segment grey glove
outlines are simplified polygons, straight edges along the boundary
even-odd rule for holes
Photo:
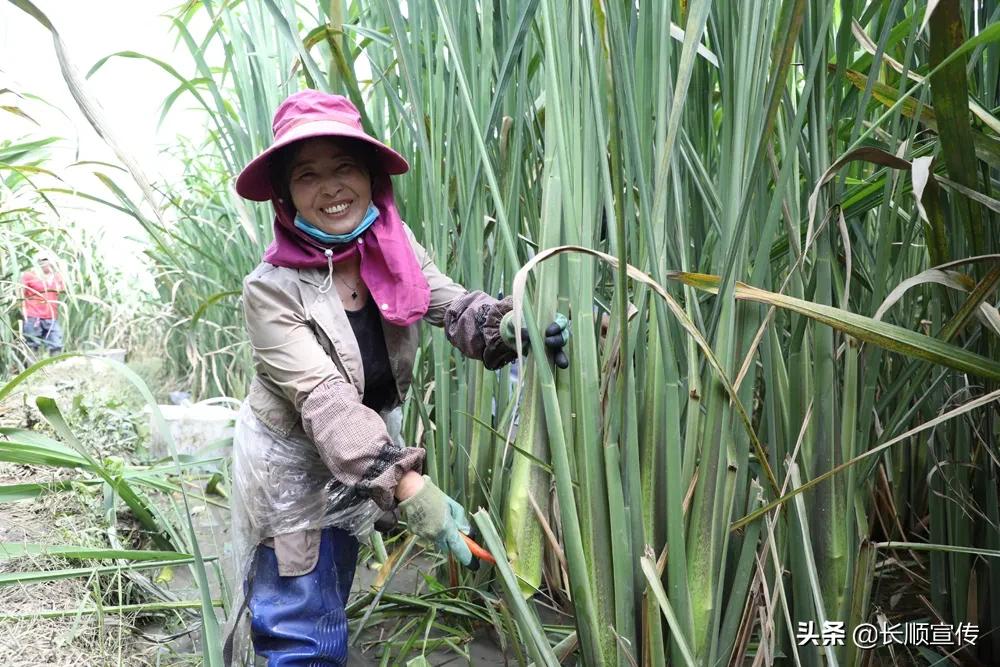
[[[566,315],[557,312],[554,321],[547,326],[544,333],[545,337],[544,342],[547,352],[558,368],[565,369],[569,367],[569,359],[564,348],[570,338],[570,322]],[[500,325],[500,335],[506,345],[512,349],[516,349],[516,337],[513,310],[503,316]],[[520,333],[521,340],[525,350],[529,350],[529,331],[523,326]]]

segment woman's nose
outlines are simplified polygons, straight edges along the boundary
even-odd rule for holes
[[[340,180],[333,174],[322,179],[320,183],[322,192],[331,195],[338,193],[341,188]]]

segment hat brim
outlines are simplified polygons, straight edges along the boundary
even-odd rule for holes
[[[301,140],[320,137],[340,137],[359,140],[372,146],[376,160],[386,174],[393,175],[405,173],[409,168],[407,161],[398,153],[363,131],[346,124],[331,120],[319,120],[303,123],[286,131],[242,170],[236,181],[236,190],[239,195],[252,201],[267,201],[274,198],[270,172],[270,157],[284,147]]]

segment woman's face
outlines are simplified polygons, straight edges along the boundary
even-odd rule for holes
[[[352,232],[363,219],[371,200],[371,182],[369,172],[363,161],[347,150],[344,145],[332,138],[317,138],[304,141],[294,154],[289,169],[289,190],[293,204],[299,215],[316,227],[330,234],[343,234]]]

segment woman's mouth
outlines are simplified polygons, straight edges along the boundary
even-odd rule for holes
[[[342,215],[350,208],[352,201],[341,201],[343,202],[338,202],[328,207],[322,208],[319,210],[325,215],[333,217],[338,217]]]

